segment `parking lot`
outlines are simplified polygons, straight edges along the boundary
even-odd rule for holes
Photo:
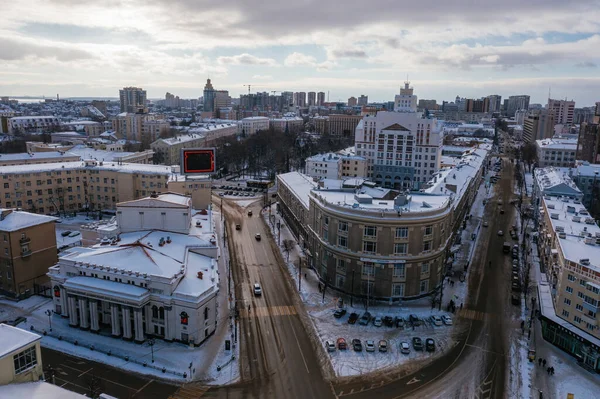
[[[217,192],[219,196],[224,197],[229,197],[233,198],[238,197],[238,198],[245,197],[254,197],[263,195],[264,191],[263,189],[246,187],[241,185],[221,185],[219,186],[213,186],[212,189]]]
[[[451,314],[434,310],[401,311],[397,309],[386,313],[376,309],[368,311],[374,317],[366,324],[360,324],[361,316],[365,313],[364,309],[349,309],[341,318],[335,318],[333,308],[318,311],[309,312],[315,323],[322,344],[327,348],[326,340],[335,344],[335,349],[329,348],[328,353],[334,370],[337,376],[345,376],[358,375],[400,365],[432,360],[451,348],[455,343],[453,336],[455,332],[455,326],[443,324],[436,326],[430,317],[434,315],[439,316]],[[341,337],[346,342],[347,350],[338,349],[338,341]],[[414,337],[422,339],[422,347],[416,350],[413,341]],[[358,318],[354,324],[349,324],[348,320],[353,312],[358,313]],[[382,339],[387,343],[385,352],[379,351],[379,344]],[[352,340],[360,340],[361,350],[355,350]],[[367,341],[373,341],[374,347],[371,352],[366,350]],[[410,322],[410,313],[420,318],[418,322]],[[434,340],[433,347],[426,348],[426,342],[429,338]],[[379,319],[375,325],[373,322],[378,316],[382,323],[378,328]],[[393,322],[383,322],[385,316],[391,318]],[[401,346],[404,342],[409,349],[402,351]],[[396,324],[396,318],[402,318],[403,323]],[[440,324],[439,318],[435,323]]]

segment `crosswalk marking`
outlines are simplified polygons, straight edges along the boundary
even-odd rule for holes
[[[471,309],[463,309],[458,311],[458,317],[463,318],[474,320],[478,320],[481,321],[485,319],[486,313],[479,311],[478,311]]]
[[[196,384],[188,384],[181,387],[173,394],[168,399],[196,399],[202,397],[205,392],[208,391],[209,387],[204,386]]]
[[[294,306],[273,306],[271,307],[260,307],[254,308],[249,311],[247,309],[243,309],[240,313],[241,317],[247,318],[250,317],[274,317],[294,315],[297,314],[296,310]]]

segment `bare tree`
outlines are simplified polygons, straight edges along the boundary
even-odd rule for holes
[[[287,255],[287,260],[289,263],[289,259],[290,251],[294,249],[295,245],[295,241],[291,239],[284,239],[283,242],[283,248]]]

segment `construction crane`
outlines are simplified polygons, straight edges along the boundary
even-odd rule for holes
[[[242,85],[248,88],[248,93],[249,95],[251,91],[251,87],[263,87],[262,85],[246,84],[244,85]]]

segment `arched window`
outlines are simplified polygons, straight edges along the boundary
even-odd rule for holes
[[[164,319],[165,317],[165,312],[164,307],[160,307],[159,310],[159,317],[160,319]]]
[[[54,286],[54,297],[60,298],[61,295],[59,286]]]
[[[153,305],[152,308],[152,317],[154,318],[158,318],[158,307],[155,305]]]
[[[186,312],[182,312],[180,315],[181,323],[183,325],[188,325],[188,321],[189,317],[187,313]]]
[[[209,308],[207,306],[204,310],[204,318],[205,320],[208,319]]]

